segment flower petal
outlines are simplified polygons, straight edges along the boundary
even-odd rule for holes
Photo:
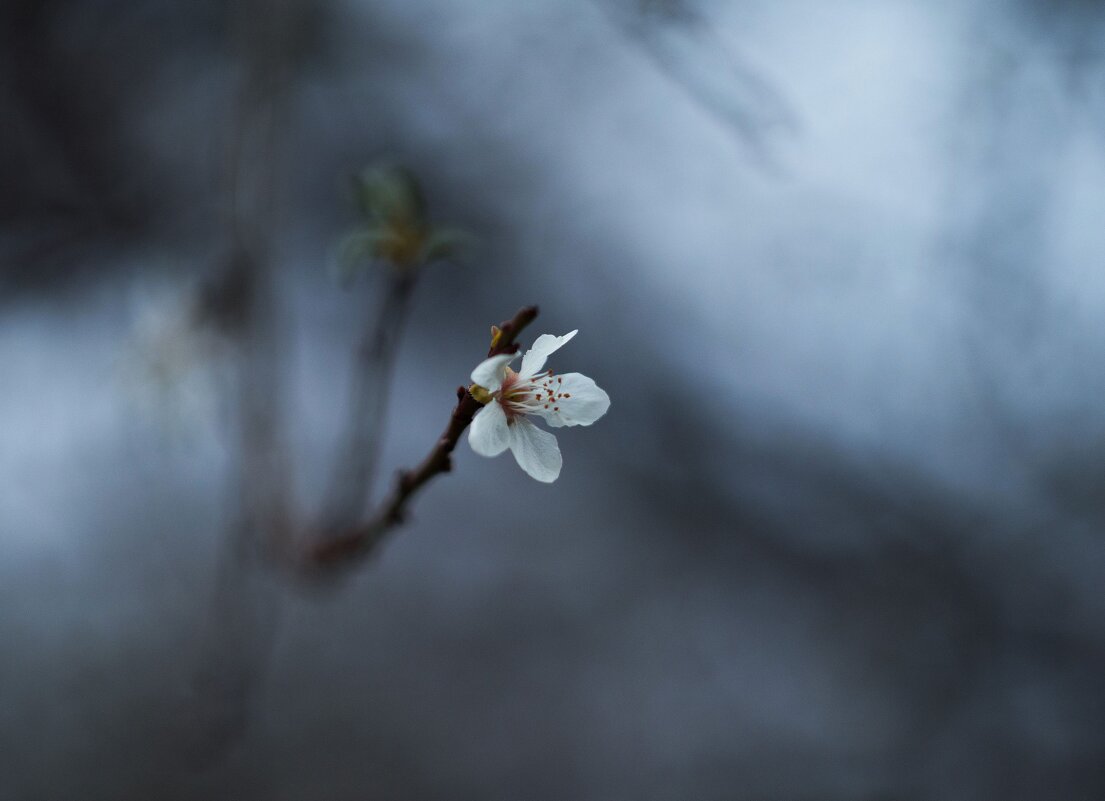
[[[537,338],[531,347],[524,355],[519,374],[522,379],[529,378],[541,371],[549,355],[559,349],[569,341],[578,333],[578,329],[561,336],[545,334]]]
[[[476,384],[486,389],[490,392],[495,392],[500,388],[504,379],[507,366],[518,354],[500,354],[489,358],[482,362],[472,371],[471,380]]]
[[[470,427],[468,437],[470,445],[477,454],[487,457],[497,456],[507,449],[510,443],[510,434],[506,416],[500,404],[493,400],[478,411],[474,417]]]
[[[509,427],[510,435],[510,448],[518,464],[528,475],[541,482],[550,483],[556,480],[561,470],[562,458],[555,436],[539,428],[524,418],[516,418]]]
[[[540,408],[532,412],[544,418],[550,427],[590,425],[602,417],[610,407],[610,398],[592,379],[578,373],[568,373],[545,379],[554,394],[549,397],[550,402],[548,408]]]

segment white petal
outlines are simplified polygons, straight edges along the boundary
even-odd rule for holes
[[[501,454],[510,445],[510,434],[505,414],[500,404],[493,400],[477,412],[470,426],[468,437],[470,445],[477,454],[487,457],[492,457]]]
[[[518,418],[509,426],[510,434],[510,448],[519,466],[529,475],[539,481],[547,483],[555,481],[559,475],[562,464],[562,458],[555,436],[539,428],[524,418]]]
[[[474,383],[486,389],[490,392],[496,392],[501,386],[505,375],[506,367],[518,354],[501,354],[489,358],[479,364],[472,372],[471,379]]]
[[[545,334],[537,338],[530,349],[525,353],[519,373],[520,377],[524,379],[532,376],[541,371],[549,355],[558,350],[569,341],[578,333],[578,329],[561,336]]]
[[[548,408],[540,408],[533,412],[542,416],[551,427],[590,425],[602,417],[610,407],[610,399],[606,392],[596,385],[592,379],[578,373],[569,373],[550,377],[542,381],[543,385],[547,382],[552,392]]]

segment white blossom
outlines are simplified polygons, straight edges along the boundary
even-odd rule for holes
[[[476,453],[489,457],[497,456],[509,448],[522,470],[539,481],[552,483],[560,474],[562,459],[555,436],[537,427],[528,417],[542,417],[550,427],[589,425],[603,416],[610,406],[609,396],[592,379],[577,373],[556,374],[543,370],[547,357],[575,337],[577,330],[562,336],[541,335],[524,355],[518,373],[508,366],[518,354],[505,354],[489,357],[474,369],[471,378],[478,388],[486,391],[489,400],[475,416],[469,431],[469,443]]]

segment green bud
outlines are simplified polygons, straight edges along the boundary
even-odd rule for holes
[[[415,228],[424,228],[426,219],[426,204],[420,185],[412,172],[404,167],[389,166],[365,169],[355,180],[358,204],[365,215],[388,225]]]

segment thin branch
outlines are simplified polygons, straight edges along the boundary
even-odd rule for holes
[[[339,536],[318,541],[307,549],[304,568],[331,568],[364,557],[373,552],[390,530],[404,521],[410,500],[428,481],[437,475],[452,470],[451,454],[463,432],[482,406],[462,385],[457,391],[458,400],[446,428],[431,451],[415,469],[400,472],[392,491],[371,519]],[[499,325],[501,332],[494,337],[487,356],[517,352],[516,337],[538,316],[537,306],[523,307],[513,318]]]
[[[357,522],[365,512],[366,501],[372,487],[386,409],[389,384],[405,318],[408,310],[418,270],[389,270],[388,287],[381,300],[379,310],[368,324],[354,357],[349,414],[333,468],[330,486],[319,524],[323,534],[341,532]]]

